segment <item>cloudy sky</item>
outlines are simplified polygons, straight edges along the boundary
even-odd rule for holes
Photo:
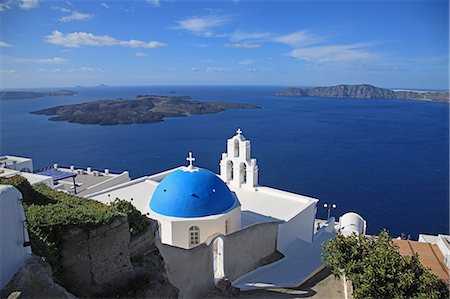
[[[53,87],[106,84],[119,85],[267,85],[314,86],[348,83],[368,83],[384,87],[438,89],[448,89],[449,0],[343,1],[207,1],[201,2],[168,0],[130,1],[72,1],[2,0],[0,4],[1,34],[0,39],[0,88]]]

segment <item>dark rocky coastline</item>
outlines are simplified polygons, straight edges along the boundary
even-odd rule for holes
[[[48,120],[55,121],[66,121],[74,123],[85,124],[111,125],[126,124],[149,123],[162,121],[166,117],[170,117],[187,116],[193,114],[207,114],[220,112],[229,109],[262,108],[256,105],[224,102],[205,102],[193,101],[190,97],[147,95],[140,95],[135,98],[128,99],[102,100],[71,105],[59,106],[32,112],[33,114],[54,115]]]
[[[309,97],[326,97],[350,99],[404,99],[443,102],[449,103],[449,92],[416,91],[414,90],[393,90],[381,88],[366,84],[354,85],[350,85],[340,84],[340,85],[324,87],[302,88],[289,88],[273,94],[275,96]]]
[[[0,99],[3,100],[26,99],[52,96],[73,96],[77,94],[78,93],[73,91],[67,90],[57,90],[55,91],[31,92],[32,91],[4,91],[0,92]]]

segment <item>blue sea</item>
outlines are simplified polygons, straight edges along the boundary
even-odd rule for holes
[[[285,87],[275,86],[264,87],[238,86],[157,86],[137,87],[122,87],[68,88],[80,94],[72,97],[54,97],[1,101],[1,120],[0,153],[33,158],[35,169],[57,163],[61,164],[127,170],[133,178],[151,174],[187,163],[185,158],[190,150],[194,153],[197,165],[218,172],[221,155],[226,149],[226,140],[234,135],[236,128],[242,128],[244,136],[252,141],[252,156],[258,159],[261,184],[319,198],[317,217],[326,218],[326,211],[322,203],[334,203],[338,206],[331,214],[337,216],[349,211],[355,211],[367,220],[369,233],[377,233],[385,227],[394,237],[403,233],[415,239],[419,233],[436,234],[449,232],[449,104],[400,100],[341,100],[322,98],[287,98],[269,96]],[[262,109],[229,110],[221,113],[168,119],[159,123],[111,126],[84,125],[48,121],[48,116],[28,114],[29,112],[58,105],[72,104],[101,99],[130,98],[140,94],[169,95],[170,91],[204,101],[225,101],[258,104]]]

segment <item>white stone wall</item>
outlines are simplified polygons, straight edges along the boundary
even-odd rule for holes
[[[278,228],[278,234],[277,249],[281,251],[290,243],[297,238],[299,238],[310,243],[312,242],[314,230],[314,225],[316,210],[316,205],[312,204],[306,208],[294,217],[288,221],[279,225]]]
[[[233,233],[241,228],[241,211],[239,205],[227,213],[208,217],[196,218],[181,218],[161,216],[154,213],[151,213],[150,217],[158,221],[160,228],[159,230],[162,243],[187,249],[191,248],[190,241],[190,235],[189,228],[193,226],[198,226],[200,233],[200,243],[204,243],[212,236],[216,234],[224,234],[222,235]]]
[[[23,222],[25,220],[25,216],[21,201],[22,195],[14,186],[0,185],[0,234],[1,238],[0,251],[0,288],[2,288],[9,282],[25,261],[31,255],[31,246],[24,247],[24,242],[29,240],[27,230],[24,231]]]

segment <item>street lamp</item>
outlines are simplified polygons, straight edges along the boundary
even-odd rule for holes
[[[337,207],[336,204],[332,203],[334,204],[330,204],[324,203],[323,207],[328,209],[328,213],[327,220],[329,220],[331,212],[331,209],[335,209]]]

